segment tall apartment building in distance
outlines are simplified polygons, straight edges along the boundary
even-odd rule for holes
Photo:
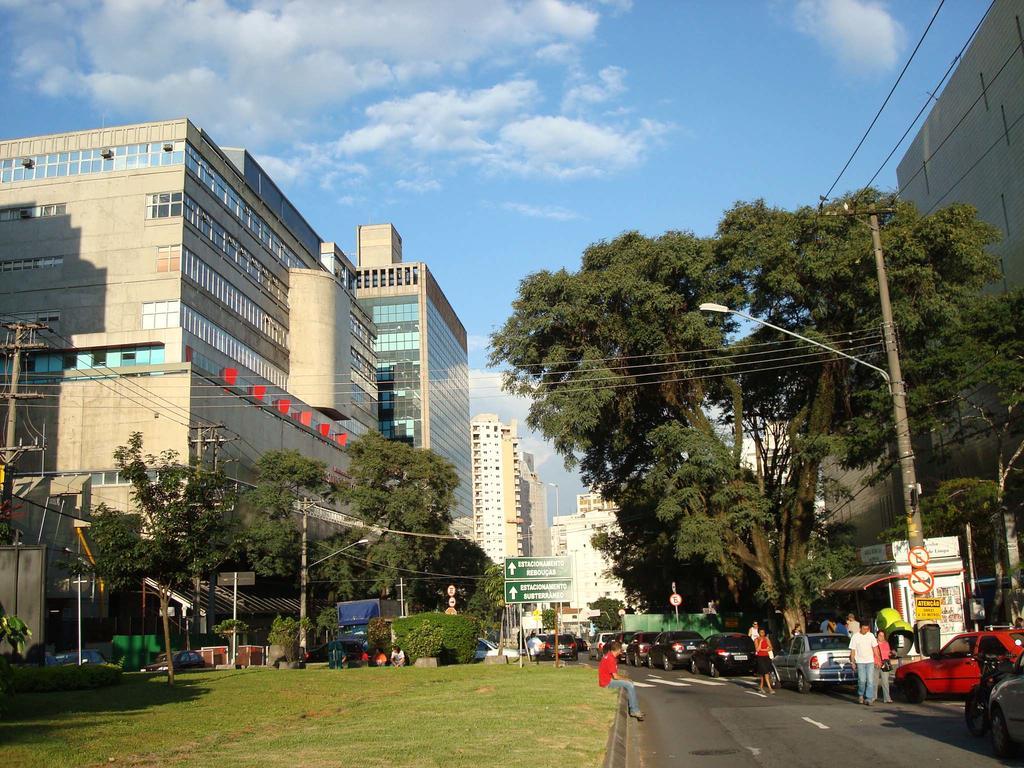
[[[504,425],[496,414],[478,414],[471,422],[472,478],[474,539],[494,562],[501,562],[504,557],[527,554],[524,550],[524,530],[522,512],[522,493],[520,481],[520,455],[516,421]]]
[[[456,494],[456,517],[472,517],[467,339],[464,327],[424,262],[403,262],[402,239],[391,224],[363,225],[357,228],[357,261],[356,294],[376,327],[376,377],[379,399],[378,417],[381,434],[390,439],[402,440],[418,448],[429,448],[455,465],[460,481]]]
[[[38,643],[74,625],[75,601],[67,573],[56,564],[73,547],[65,512],[84,517],[101,502],[121,511],[130,508],[129,487],[114,467],[113,450],[141,431],[147,454],[175,450],[182,459],[216,460],[231,478],[251,482],[255,462],[266,450],[291,449],[324,462],[339,477],[349,465],[344,448],[351,436],[377,429],[375,327],[355,298],[356,268],[339,248],[322,240],[246,150],[223,148],[188,119],[167,121],[0,141],[0,321],[42,323],[50,329],[36,334],[42,346],[21,355],[20,390],[43,397],[18,402],[16,434],[3,436],[7,444],[45,444],[45,450],[22,455],[16,466],[17,511],[13,523],[22,544],[49,544],[49,582],[42,624],[32,627]],[[0,360],[0,390],[9,387],[13,371],[10,355]],[[84,607],[86,617],[96,615],[100,605],[89,598]],[[310,536],[322,535],[327,525],[312,520]]]
[[[519,469],[520,492],[524,535],[523,555],[541,557],[551,555],[550,540],[550,530],[547,512],[547,486],[540,478],[535,467],[535,456],[531,453],[522,451]]]
[[[578,494],[575,514],[556,516],[552,519],[551,530],[552,555],[568,557],[573,570],[573,608],[586,609],[590,603],[604,597],[625,600],[625,593],[620,581],[610,575],[611,562],[599,551],[592,546],[591,539],[598,532],[617,527],[616,505],[603,499],[598,493]]]

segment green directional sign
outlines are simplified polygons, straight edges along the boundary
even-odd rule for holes
[[[549,580],[506,580],[505,585],[505,602],[510,604],[525,603],[558,602],[565,602],[570,601],[571,579]]]
[[[505,559],[504,574],[506,581],[517,580],[547,580],[558,579],[571,580],[571,571],[568,557],[509,557]]]

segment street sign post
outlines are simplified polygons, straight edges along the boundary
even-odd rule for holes
[[[915,597],[915,621],[939,622],[942,618],[942,602],[941,598]]]
[[[510,557],[505,559],[505,580],[538,580],[571,579],[571,569],[568,557]]]
[[[909,584],[914,594],[919,596],[929,594],[935,586],[934,574],[922,568],[912,570],[909,579]]]
[[[506,604],[518,604],[520,608],[520,625],[522,629],[521,606],[526,603],[561,603],[569,600],[572,583],[571,567],[568,557],[507,557],[504,562],[504,597]],[[558,624],[559,614],[556,610],[555,635],[555,666],[559,667],[558,636],[559,629]],[[519,663],[522,667],[522,653]]]
[[[455,585],[452,584],[447,587],[447,595],[450,597],[454,597],[456,594],[456,589]]]
[[[524,603],[553,602],[564,602],[570,600],[571,584],[571,578],[555,581],[529,581],[523,580],[505,581],[505,602],[509,604]]]
[[[926,548],[922,546],[915,546],[910,549],[908,555],[908,560],[912,569],[922,569],[926,567],[930,561],[930,554]]]

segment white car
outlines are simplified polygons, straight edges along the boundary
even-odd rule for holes
[[[499,648],[495,643],[483,638],[478,638],[478,641],[475,656],[475,661],[483,661],[485,657],[503,655],[510,659],[519,659],[519,652],[515,649],[507,648]]]
[[[989,713],[993,751],[998,758],[1012,757],[1017,751],[1018,745],[1024,743],[1024,654],[1018,655],[1012,672],[996,684],[989,698]]]

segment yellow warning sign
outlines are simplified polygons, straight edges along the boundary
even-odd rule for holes
[[[917,597],[915,601],[915,620],[920,621],[941,621],[942,615],[942,602],[941,598],[935,598]]]

